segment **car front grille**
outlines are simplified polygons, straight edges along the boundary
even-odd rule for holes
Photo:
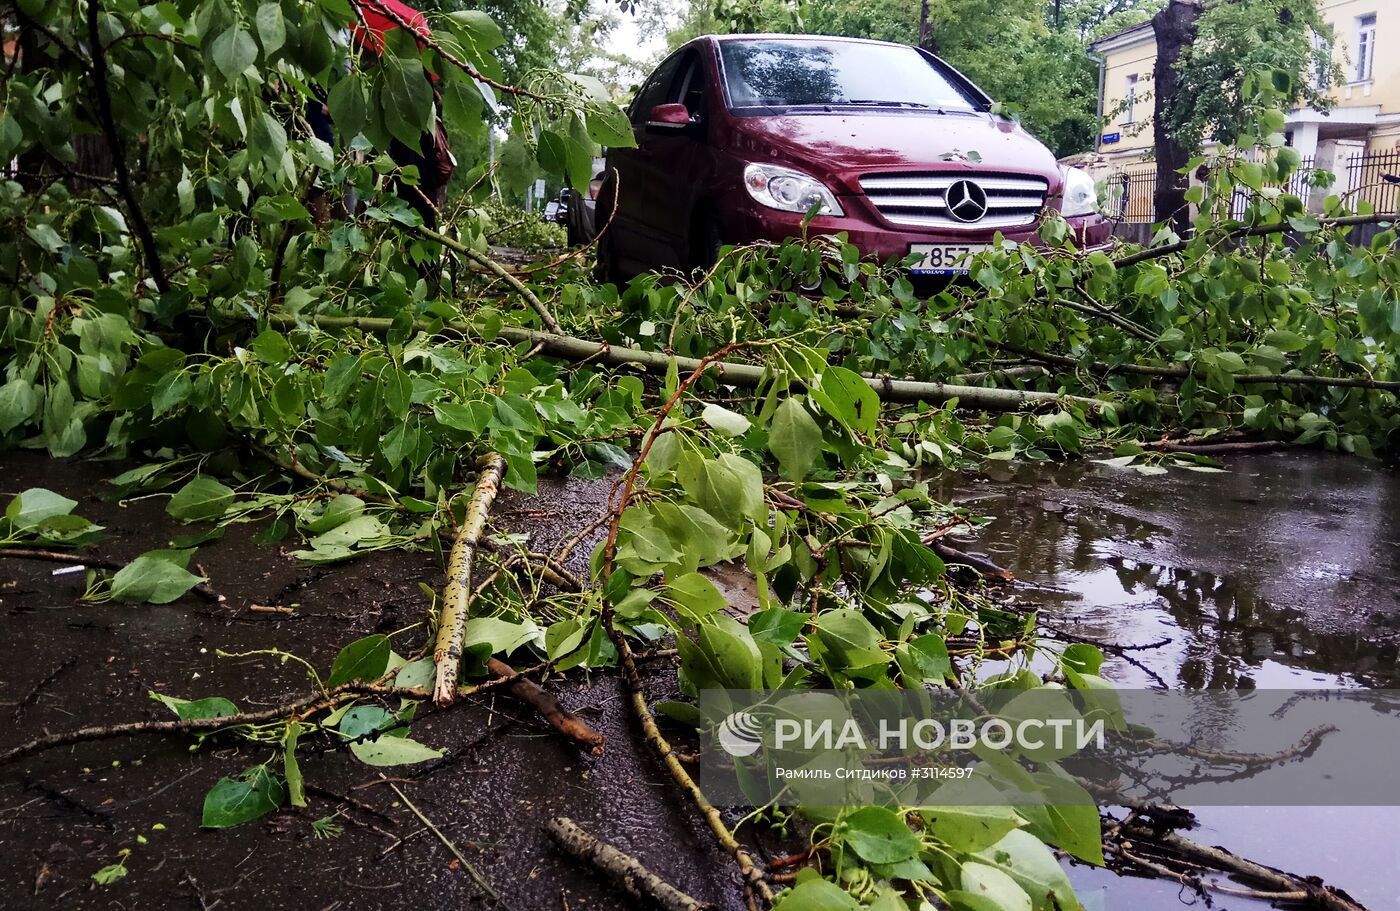
[[[1045,203],[1049,185],[1044,178],[1024,175],[985,173],[883,173],[863,176],[860,184],[867,197],[881,214],[893,224],[912,227],[965,230],[989,230],[1021,227],[1033,224]],[[958,206],[966,196],[972,196],[974,203],[981,199],[977,194],[978,189],[985,198],[985,211],[980,217],[970,219],[965,216],[975,213],[978,207]],[[953,203],[963,217],[955,217],[948,204],[948,194],[954,184],[963,181],[973,184],[974,188],[959,188]]]

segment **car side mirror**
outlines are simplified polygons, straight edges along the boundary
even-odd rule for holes
[[[681,130],[691,126],[690,113],[685,105],[680,103],[668,103],[654,106],[649,113],[647,124],[648,130]]]

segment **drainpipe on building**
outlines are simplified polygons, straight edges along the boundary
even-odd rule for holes
[[[1098,64],[1099,72],[1096,108],[1095,142],[1094,151],[1098,153],[1103,125],[1103,112],[1106,70],[1106,58],[1099,55],[1091,48],[1086,52],[1089,59]]]

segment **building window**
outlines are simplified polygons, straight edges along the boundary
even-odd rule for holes
[[[1122,123],[1129,126],[1134,122],[1135,116],[1136,94],[1138,79],[1138,74],[1129,74],[1126,78],[1124,101],[1124,114]]]
[[[1373,65],[1375,53],[1376,27],[1376,14],[1370,14],[1357,17],[1357,40],[1354,81],[1359,82],[1371,81],[1373,75]]]

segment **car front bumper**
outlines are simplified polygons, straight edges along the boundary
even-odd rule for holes
[[[992,244],[998,233],[1005,239],[1040,247],[1045,245],[1038,235],[1038,223],[1007,229],[926,230],[892,227],[878,222],[862,210],[868,205],[862,197],[840,197],[845,214],[841,216],[815,216],[807,228],[807,235],[844,233],[864,257],[882,262],[907,257],[915,245],[940,244]],[[764,240],[776,242],[803,235],[803,215],[768,208],[746,200],[731,208],[732,220],[725,224],[726,242],[743,243]],[[1067,217],[1075,244],[1080,250],[1107,249],[1111,240],[1112,224],[1099,214]]]

